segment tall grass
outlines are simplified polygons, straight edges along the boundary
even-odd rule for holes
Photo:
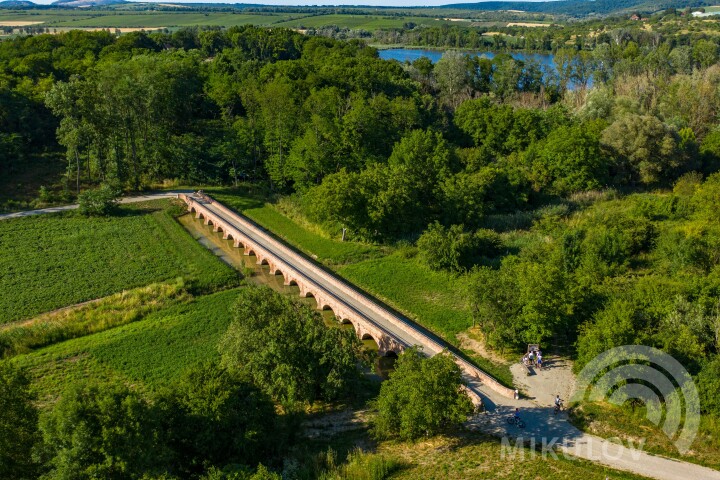
[[[179,302],[187,301],[190,297],[181,278],[174,282],[154,284],[109,296],[99,300],[44,314],[29,320],[0,326],[0,357],[8,357],[23,353],[55,343],[95,333],[139,320],[148,314]]]
[[[10,362],[27,369],[33,379],[32,389],[38,394],[42,407],[51,404],[70,383],[89,378],[94,378],[103,381],[124,383],[141,392],[153,391],[171,383],[181,376],[186,369],[197,363],[218,358],[217,343],[231,321],[230,308],[237,296],[237,289],[216,293],[174,304],[150,313],[141,320],[97,333],[75,338],[11,358]]]
[[[361,449],[356,449],[349,454],[345,463],[338,464],[337,460],[337,456],[334,450],[330,449],[318,455],[317,460],[319,471],[317,477],[318,480],[383,480],[388,478],[402,467],[402,464],[395,458],[382,455],[363,452]]]

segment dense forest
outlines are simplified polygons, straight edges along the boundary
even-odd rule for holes
[[[579,367],[607,348],[632,343],[656,346],[676,356],[697,377],[706,414],[720,414],[720,302],[720,229],[717,222],[720,199],[720,88],[717,37],[685,42],[644,32],[619,29],[556,51],[554,70],[501,53],[491,60],[449,51],[434,65],[426,57],[407,64],[380,60],[377,50],[359,42],[301,35],[290,30],[245,27],[222,30],[185,29],[169,34],[78,32],[17,38],[0,42],[0,178],[7,178],[60,151],[65,174],[61,190],[41,192],[48,201],[103,183],[132,192],[169,180],[187,184],[261,184],[274,195],[283,195],[297,213],[329,235],[354,241],[407,246],[433,269],[450,271],[467,282],[470,313],[485,332],[489,346],[510,351],[528,342],[558,341],[571,346]],[[47,423],[44,435],[64,435],[59,426]],[[334,391],[319,385],[307,398]]]

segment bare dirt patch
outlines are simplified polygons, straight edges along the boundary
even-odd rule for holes
[[[368,419],[367,420],[368,410],[355,410],[347,409],[341,411],[317,416],[306,421],[304,425],[304,436],[311,438],[328,438],[343,432],[360,429],[366,426]]]
[[[572,371],[572,361],[558,356],[550,355],[543,357],[543,368],[539,370],[531,367],[529,376],[526,369],[519,361],[510,366],[514,381],[538,406],[552,406],[555,396],[559,395],[567,403],[574,393],[575,387],[575,377]]]
[[[504,358],[496,352],[487,348],[483,341],[478,339],[479,337],[478,333],[471,329],[466,332],[464,332],[457,335],[461,348],[470,350],[487,359],[495,363],[504,364],[510,363]]]
[[[549,24],[544,23],[524,22],[512,22],[507,24],[507,27],[548,27],[551,25]]]

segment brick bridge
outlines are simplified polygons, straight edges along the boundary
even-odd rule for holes
[[[351,323],[360,339],[372,338],[377,344],[381,356],[398,356],[407,346],[418,345],[426,355],[434,355],[444,350],[445,346],[442,341],[423,331],[406,319],[398,316],[341,280],[322,269],[318,265],[292,250],[238,213],[231,210],[206,195],[198,193],[189,195],[180,193],[178,197],[186,203],[188,210],[207,225],[212,225],[215,232],[222,231],[224,239],[232,239],[236,248],[244,247],[244,255],[255,255],[259,264],[268,265],[271,273],[283,275],[285,285],[297,285],[303,298],[313,296],[320,310],[330,309],[341,323]],[[481,398],[479,389],[485,387],[507,398],[512,398],[515,391],[501,385],[497,380],[465,360],[453,354],[463,373],[471,398],[476,402]]]

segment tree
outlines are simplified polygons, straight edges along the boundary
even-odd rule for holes
[[[494,232],[490,230],[479,230],[474,233],[464,231],[463,225],[452,225],[447,229],[437,222],[429,226],[419,239],[417,244],[421,256],[431,269],[436,270],[444,269],[458,272],[466,270],[484,258],[491,258],[496,256],[500,251],[502,244],[500,237]]]
[[[353,331],[325,327],[320,315],[309,307],[264,287],[260,288],[249,287],[242,290],[233,309],[234,318],[219,345],[223,365],[231,372],[246,375],[265,392],[284,405],[291,407],[317,400],[332,401],[348,393],[359,375],[357,364],[365,361],[362,344]]]
[[[43,416],[40,423],[43,437],[43,456],[47,458],[47,464],[52,478],[84,479],[99,478],[137,478],[163,469],[162,455],[156,447],[156,424],[149,405],[137,393],[131,392],[126,386],[91,384],[71,385],[50,413]]]
[[[36,478],[37,466],[32,458],[32,451],[39,439],[38,424],[38,412],[33,403],[35,399],[30,391],[30,381],[23,371],[17,369],[7,362],[1,362],[0,367],[0,477],[9,480],[20,480]]]
[[[429,358],[425,357],[414,347],[404,351],[397,360],[394,371],[388,380],[381,385],[380,393],[376,401],[377,415],[373,421],[373,433],[380,438],[398,438],[408,440],[436,434],[442,430],[464,422],[474,409],[472,403],[462,388],[463,384],[461,370],[450,355],[444,352]]]
[[[692,57],[698,66],[703,69],[707,68],[718,62],[718,46],[713,40],[700,39],[693,43]]]
[[[255,386],[232,375],[224,368],[215,363],[206,363],[193,367],[169,390],[164,392],[155,400],[156,408],[164,424],[161,439],[173,453],[172,463],[173,470],[184,475],[201,473],[205,465],[254,464],[260,459],[269,456],[269,452],[283,443],[274,406],[270,399]]]
[[[550,193],[561,195],[566,195],[580,191],[596,189],[606,184],[609,178],[610,166],[607,159],[602,153],[600,145],[599,130],[601,123],[589,123],[570,126],[562,126],[552,131],[544,142],[535,145],[528,150],[525,155],[526,161],[530,166],[530,178],[537,189],[547,188]]]
[[[468,59],[466,55],[454,50],[446,51],[434,67],[434,74],[444,100],[447,105],[454,109],[469,95],[468,89],[469,79]]]
[[[677,146],[674,133],[660,121],[657,117],[648,115],[627,114],[615,120],[602,134],[602,143],[623,162],[631,178],[646,184],[653,184],[669,177],[674,170],[680,166],[680,157],[676,154]]]

